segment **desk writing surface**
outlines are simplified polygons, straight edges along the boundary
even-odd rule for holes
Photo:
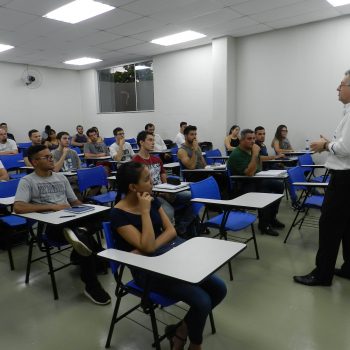
[[[250,192],[236,198],[228,200],[223,200],[200,198],[195,198],[190,201],[197,202],[207,204],[215,204],[219,205],[224,208],[225,207],[249,208],[254,209],[261,209],[267,206],[283,197],[283,194],[266,193],[256,192]]]
[[[177,186],[175,185],[165,184],[161,184],[153,186],[152,190],[153,192],[166,193],[172,193],[174,194],[185,191],[190,189],[189,184],[188,182],[181,182],[181,185]]]
[[[109,156],[103,156],[101,157],[85,157],[86,160],[97,160],[95,161],[104,160],[108,160],[112,158]]]
[[[95,210],[77,214],[69,213],[69,212],[62,210],[54,212],[43,213],[35,212],[23,214],[19,214],[13,213],[15,215],[29,219],[31,219],[45,223],[55,225],[57,225],[72,221],[91,215],[104,211],[111,209],[108,207],[98,205],[88,204],[89,206],[93,206]],[[67,217],[60,218],[65,215]]]
[[[309,165],[301,165],[302,167],[315,168],[325,168],[325,165],[323,164],[311,164]]]
[[[178,162],[174,162],[170,163],[167,163],[163,164],[163,167],[167,169],[169,168],[173,168],[180,167],[180,163]]]
[[[108,249],[98,253],[99,256],[145,270],[150,271],[191,283],[198,283],[214,272],[229,260],[238,254],[246,248],[246,244],[241,243],[202,237],[197,237],[187,240],[187,241],[162,255],[154,257],[150,257],[131,253],[114,249]]]
[[[253,175],[255,176],[239,175],[231,175],[230,178],[233,179],[253,180],[270,179],[284,180],[289,177],[288,173],[286,173],[281,175],[275,176],[276,175],[268,176],[259,176]]]
[[[315,187],[328,187],[329,182],[293,182],[293,185],[296,186]]]

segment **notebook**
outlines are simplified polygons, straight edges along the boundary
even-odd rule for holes
[[[64,209],[65,212],[68,212],[77,214],[84,213],[89,211],[93,211],[94,209],[94,207],[89,205],[79,205],[77,206],[73,206],[70,208]]]

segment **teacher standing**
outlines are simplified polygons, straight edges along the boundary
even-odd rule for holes
[[[350,70],[348,70],[337,89],[338,93],[339,99],[344,105],[344,116],[335,131],[332,140],[328,140],[321,135],[320,140],[311,143],[310,147],[312,151],[319,152],[329,152],[325,166],[330,170],[331,178],[325,196],[321,211],[321,216],[319,222],[319,246],[316,258],[316,267],[310,274],[303,276],[294,276],[294,281],[298,283],[310,286],[330,286],[334,275],[345,278],[350,279],[350,218],[349,214],[350,194]],[[342,242],[344,262],[340,269],[335,268],[340,244]]]

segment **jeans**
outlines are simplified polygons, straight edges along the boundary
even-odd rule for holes
[[[188,335],[191,343],[200,345],[203,340],[203,332],[207,318],[210,312],[223,300],[227,293],[227,289],[225,284],[220,278],[215,275],[210,276],[200,283],[196,285],[163,276],[155,275],[150,276],[150,275],[140,272],[134,271],[133,275],[137,284],[145,288],[146,279],[150,277],[149,286],[151,290],[162,294],[175,300],[183,301],[185,303],[190,306],[190,308],[185,316],[184,320],[188,329]]]

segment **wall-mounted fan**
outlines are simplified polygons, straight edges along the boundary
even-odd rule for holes
[[[35,89],[40,87],[42,83],[42,76],[39,70],[32,68],[27,67],[23,73],[21,79],[25,86],[31,89]]]

